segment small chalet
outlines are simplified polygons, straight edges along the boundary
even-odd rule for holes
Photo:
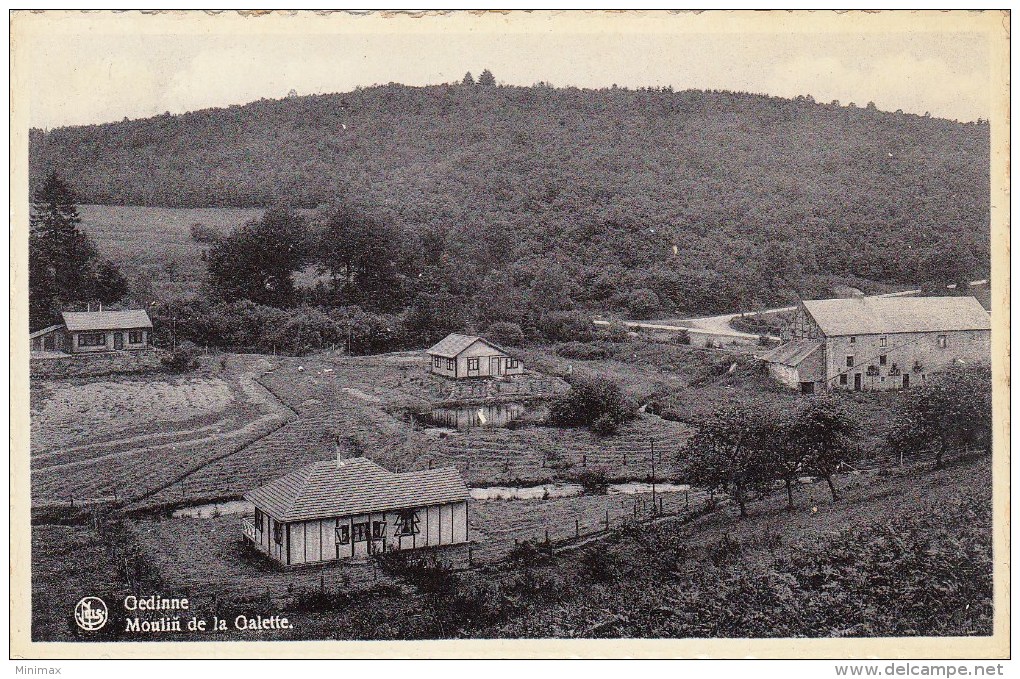
[[[145,309],[144,310],[62,312],[63,323],[45,328],[30,335],[31,352],[59,352],[77,354],[127,350],[140,350],[149,349],[152,323]]]
[[[524,373],[522,362],[497,345],[481,337],[452,333],[427,350],[426,354],[430,357],[431,372],[437,374],[453,378],[488,377],[499,377]]]
[[[469,492],[457,470],[453,467],[394,474],[364,457],[358,457],[311,464],[246,494],[245,498],[255,506],[255,519],[244,519],[244,537],[254,548],[284,566],[366,557],[377,553],[465,543],[469,541],[468,520]]]
[[[845,299],[805,300],[797,308],[794,320],[784,330],[785,343],[761,356],[772,376],[782,383],[803,393],[836,389],[871,390],[905,389],[924,381],[927,375],[960,362],[988,363],[990,359],[990,315],[974,297],[857,297]]]

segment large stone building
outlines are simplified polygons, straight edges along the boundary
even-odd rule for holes
[[[858,297],[848,299],[806,300],[798,306],[793,320],[784,331],[784,344],[762,356],[772,376],[784,384],[805,393],[832,389],[883,390],[906,388],[924,382],[927,376],[958,362],[986,363],[990,362],[990,316],[974,297]]]

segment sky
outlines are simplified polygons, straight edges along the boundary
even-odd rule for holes
[[[543,80],[558,86],[601,87],[613,85],[736,90],[790,97],[807,94],[818,100],[857,104],[966,121],[990,117],[991,52],[988,32],[969,20],[874,23],[868,16],[852,21],[824,12],[823,21],[790,21],[789,14],[684,16],[647,13],[631,16],[502,15],[410,18],[319,16],[242,18],[233,15],[163,16],[98,13],[86,16],[32,16],[15,27],[15,69],[25,77],[29,125],[39,128],[106,122],[284,97],[291,89],[302,95],[343,91],[388,82],[419,85],[459,81],[468,70],[477,75],[487,67],[500,83],[527,86]]]

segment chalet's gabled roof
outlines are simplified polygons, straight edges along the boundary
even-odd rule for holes
[[[429,355],[434,355],[449,358],[454,358],[476,342],[480,341],[500,352],[504,354],[508,353],[504,349],[484,338],[477,336],[452,333],[430,348],[425,351]]]
[[[69,331],[93,331],[127,329],[152,328],[152,323],[146,311],[139,309],[138,310],[83,312],[63,312],[62,315],[65,325]]]
[[[771,363],[775,363],[795,367],[823,346],[822,342],[810,340],[795,340],[775,348],[761,356],[761,360]]]
[[[343,460],[314,463],[245,494],[245,498],[278,521],[289,522],[339,517],[464,501],[469,498],[469,492],[457,469],[452,467],[394,474],[364,457]]]
[[[802,304],[826,336],[836,336],[930,332],[968,330],[990,330],[990,317],[975,297],[859,297],[846,299],[806,300]]]

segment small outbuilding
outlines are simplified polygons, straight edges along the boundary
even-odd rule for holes
[[[245,539],[257,550],[285,567],[363,557],[379,553],[467,543],[469,539],[468,518],[469,491],[456,468],[442,468],[394,474],[363,456],[311,464],[246,494],[245,498],[255,506],[254,519],[246,518],[243,523]]]
[[[497,377],[520,374],[525,371],[521,360],[490,341],[478,336],[453,333],[425,351],[430,360],[430,369],[432,373],[452,378]]]

